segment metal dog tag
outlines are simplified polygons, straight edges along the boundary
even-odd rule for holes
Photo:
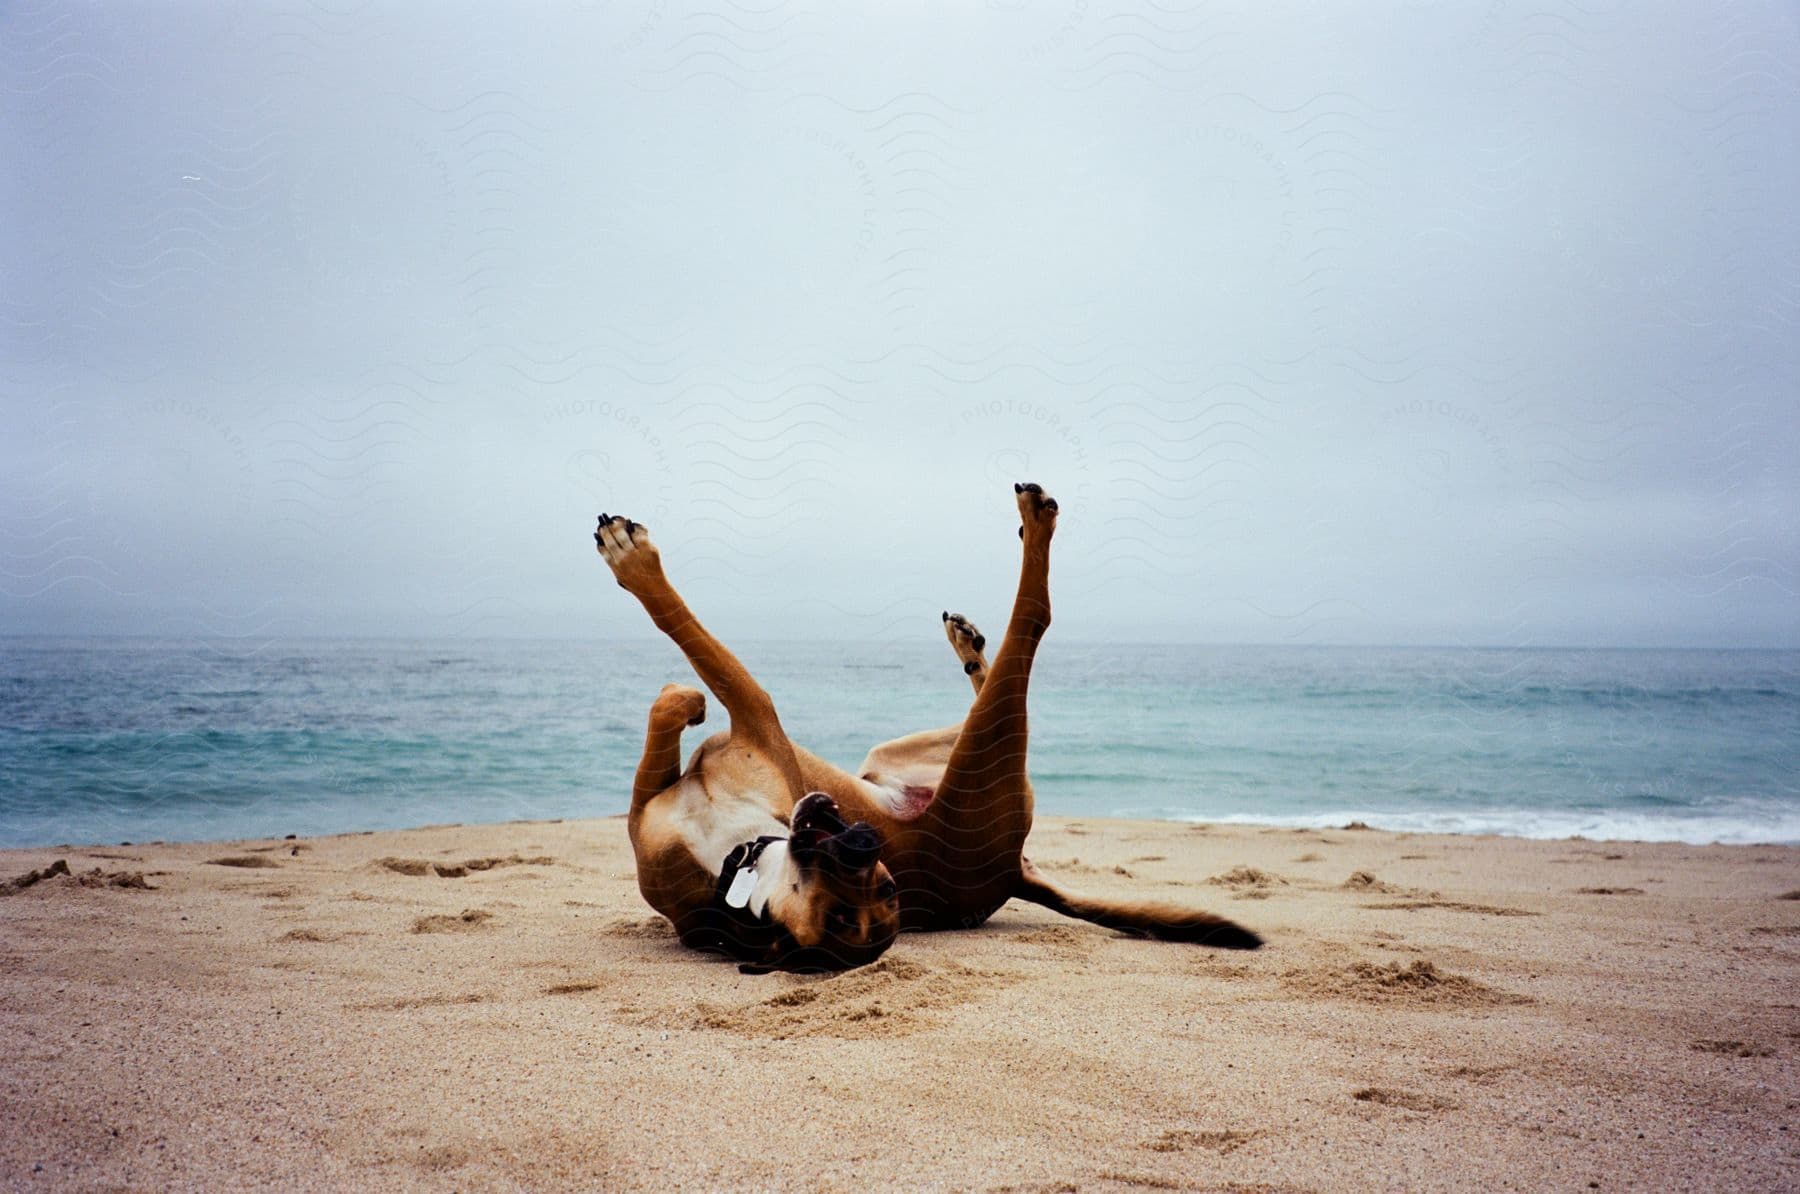
[[[737,871],[726,893],[725,901],[729,907],[739,909],[746,907],[757,879],[756,870],[752,867],[746,867]]]

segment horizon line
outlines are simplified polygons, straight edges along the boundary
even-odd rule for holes
[[[1488,651],[1549,650],[1590,651],[1800,651],[1800,643],[1776,644],[1751,643],[1615,644],[1530,642],[1522,643],[1380,642],[1279,642],[1244,640],[1119,637],[1097,638],[1076,637],[1060,640],[1069,645],[1248,647],[1264,649],[1299,649],[1475,650]],[[34,640],[41,641],[95,640],[230,643],[298,641],[454,643],[459,642],[616,643],[668,642],[660,636],[442,635],[355,634],[292,634],[253,636],[103,632],[77,633],[14,632],[0,634],[0,641]],[[865,645],[896,640],[820,635],[800,637],[737,636],[733,641],[758,644],[835,643]]]

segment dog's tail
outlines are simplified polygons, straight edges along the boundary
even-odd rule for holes
[[[1014,897],[1041,905],[1066,916],[1082,919],[1132,935],[1232,949],[1256,949],[1264,943],[1257,934],[1233,922],[1204,911],[1165,903],[1141,901],[1117,902],[1096,899],[1069,892],[1051,883],[1027,860],[1022,860],[1022,870]]]

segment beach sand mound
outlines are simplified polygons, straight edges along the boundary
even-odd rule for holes
[[[1133,872],[1121,865],[1096,865],[1082,862],[1078,856],[1065,859],[1035,859],[1032,864],[1045,870],[1066,875],[1112,875],[1130,878],[1135,877]]]
[[[338,935],[327,933],[316,929],[302,928],[287,931],[277,939],[282,942],[301,943],[330,943],[340,939]]]
[[[454,992],[448,993],[351,1003],[345,1006],[353,1010],[410,1011],[422,1009],[457,1008],[493,1002],[495,997],[487,992]]]
[[[75,883],[81,887],[146,890],[157,890],[154,886],[148,883],[145,873],[134,871],[105,871],[97,867],[84,872],[76,873],[73,877]]]
[[[66,860],[58,859],[45,868],[31,870],[0,883],[0,896],[14,895],[54,879],[66,879],[67,883],[47,885],[50,890],[68,887],[158,890],[148,883],[145,873],[137,871],[105,871],[98,867],[82,872],[72,872]]]
[[[602,988],[605,984],[598,980],[575,980],[552,985],[544,989],[544,995],[563,995],[588,993]]]
[[[34,868],[0,884],[0,895],[11,895],[49,879],[60,876],[69,876],[71,872],[66,860],[58,859],[45,868]]]
[[[607,936],[643,940],[663,940],[673,942],[677,936],[673,926],[665,917],[658,916],[620,918],[608,922],[600,931]]]
[[[433,864],[427,860],[390,857],[382,857],[372,861],[371,866],[404,875],[416,877],[424,877],[432,872]]]
[[[1455,1102],[1427,1094],[1379,1087],[1365,1087],[1352,1092],[1351,1097],[1360,1102],[1389,1107],[1395,1107],[1414,1112],[1427,1113],[1442,1110],[1453,1109],[1457,1106]]]
[[[1180,1129],[1172,1129],[1163,1131],[1157,1139],[1145,1143],[1143,1147],[1153,1152],[1168,1153],[1197,1149],[1223,1155],[1234,1151],[1253,1139],[1257,1133],[1250,1131],[1214,1130],[1201,1131]]]
[[[1529,997],[1505,992],[1460,975],[1441,971],[1430,960],[1420,959],[1406,964],[1358,962],[1346,968],[1324,971],[1292,970],[1282,977],[1291,990],[1320,997],[1353,999],[1367,1002],[1424,1007],[1461,1008],[1529,1003]]]
[[[1250,866],[1240,865],[1206,880],[1207,884],[1236,888],[1265,888],[1288,885],[1289,881],[1282,876]]]
[[[416,858],[382,857],[372,861],[370,866],[411,877],[463,878],[470,874],[510,866],[553,866],[558,860],[548,856],[527,857],[515,853],[509,855],[465,859],[460,862],[440,862]]]
[[[478,909],[467,909],[457,915],[431,915],[419,917],[413,921],[410,931],[415,934],[434,933],[463,933],[480,931],[489,927],[493,913]]]
[[[1015,933],[1009,938],[1018,944],[1033,947],[1032,954],[1064,960],[1084,959],[1090,956],[1105,935],[1090,928],[1067,924],[1050,924]]]
[[[906,1036],[931,1026],[940,1015],[972,1002],[986,992],[1016,981],[1017,976],[950,963],[934,966],[890,956],[866,967],[819,979],[795,979],[797,985],[745,1005],[729,1006],[714,1002],[697,1003],[689,1027],[726,1031],[749,1037],[784,1039],[823,1036],[849,1039]]]
[[[1412,893],[1405,899],[1395,901],[1364,904],[1364,908],[1371,910],[1407,910],[1444,909],[1498,917],[1527,917],[1540,915],[1534,911],[1516,908],[1440,898],[1435,891],[1421,894]]]
[[[1740,1058],[1757,1058],[1774,1056],[1774,1049],[1760,1044],[1738,1040],[1701,1039],[1694,1042],[1691,1047],[1695,1051]]]

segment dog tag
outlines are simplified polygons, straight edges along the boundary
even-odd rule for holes
[[[729,907],[740,909],[746,907],[757,878],[757,873],[753,867],[746,867],[737,871],[726,893],[725,901]]]

